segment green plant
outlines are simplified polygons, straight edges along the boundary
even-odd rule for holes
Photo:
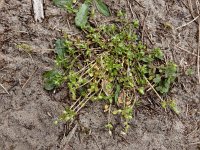
[[[59,86],[64,83],[66,83],[69,93],[69,98],[72,104],[65,111],[57,121],[66,121],[74,118],[74,117],[88,102],[99,101],[103,101],[107,103],[104,112],[108,112],[108,124],[106,125],[110,134],[113,127],[110,117],[112,115],[119,115],[124,121],[123,125],[124,127],[124,133],[126,133],[129,127],[129,122],[132,118],[132,112],[137,106],[140,98],[141,100],[148,91],[150,83],[152,88],[153,86],[155,91],[161,94],[166,94],[169,90],[176,77],[177,67],[173,62],[167,62],[165,63],[163,59],[164,55],[159,48],[149,49],[140,41],[140,36],[136,33],[138,33],[139,22],[136,20],[129,22],[120,18],[116,20],[117,24],[102,25],[96,28],[85,26],[83,36],[69,35],[62,39],[57,40],[55,50],[57,54],[56,61],[56,65],[55,69],[44,74],[45,87],[47,90],[51,90]],[[169,105],[173,110],[174,105]]]
[[[178,111],[177,105],[175,101],[176,100],[169,100],[161,102],[161,106],[165,109],[169,108],[168,107],[177,114],[179,114],[179,109]]]
[[[94,6],[95,5],[98,11],[105,16],[110,16],[110,13],[108,8],[106,4],[101,0],[85,0],[81,5],[79,2],[78,4],[80,4],[80,7],[77,9],[77,1],[75,0],[53,0],[54,4],[57,6],[61,7],[66,8],[66,10],[70,13],[74,13],[76,14],[75,21],[76,26],[79,27],[83,28],[87,23],[88,22],[89,14],[94,15],[94,9],[90,9],[93,3]]]

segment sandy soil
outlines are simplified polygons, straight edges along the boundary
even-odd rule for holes
[[[183,72],[188,68],[192,68],[196,70],[196,57],[178,48],[180,47],[193,53],[197,53],[198,25],[194,22],[187,26],[177,30],[174,29],[193,19],[187,7],[187,0],[180,1],[176,0],[137,0],[139,4],[135,1],[130,1],[133,10],[132,13],[126,0],[107,1],[107,3],[113,10],[124,9],[128,12],[128,17],[134,19],[145,20],[145,41],[149,47],[160,47],[166,53],[166,59],[175,61],[180,66],[180,74],[170,94],[171,97],[177,101],[181,113],[178,117],[171,112],[162,110],[153,106],[147,101],[145,106],[139,108],[135,112],[135,116],[131,123],[131,128],[129,133],[125,136],[120,134],[121,124],[116,122],[114,135],[110,137],[104,126],[106,122],[106,115],[103,113],[101,104],[97,103],[92,104],[83,109],[78,118],[78,126],[69,143],[63,145],[64,134],[66,137],[72,128],[68,128],[66,124],[61,124],[57,126],[53,125],[54,118],[60,114],[67,102],[66,95],[64,89],[60,89],[53,93],[48,93],[43,89],[42,76],[43,72],[53,67],[53,60],[54,56],[53,49],[55,39],[60,37],[66,32],[76,32],[72,22],[70,28],[67,20],[72,21],[67,13],[63,10],[53,6],[51,1],[45,0],[45,20],[41,23],[34,22],[31,3],[30,0],[0,0],[0,83],[5,89],[0,86],[0,150],[68,150],[135,150],[139,149],[144,150],[148,149],[153,150],[196,150],[200,149],[200,85],[197,84],[196,71],[194,75],[190,77],[186,76]],[[31,53],[17,47],[21,44],[27,44],[31,50]],[[172,29],[165,28],[167,24],[171,24]],[[101,19],[96,20],[101,22]]]

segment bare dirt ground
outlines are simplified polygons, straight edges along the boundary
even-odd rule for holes
[[[45,70],[52,68],[54,55],[53,50],[55,39],[60,37],[66,32],[76,32],[72,22],[70,28],[68,22],[69,16],[66,11],[53,6],[51,1],[45,0],[45,18],[42,23],[37,23],[33,21],[31,0],[0,0],[0,85],[0,125],[0,150],[85,150],[135,150],[139,149],[144,150],[148,149],[153,150],[196,150],[200,149],[200,86],[196,77],[196,56],[190,54],[184,50],[197,54],[198,36],[198,24],[194,22],[178,30],[176,28],[192,20],[188,5],[187,0],[147,0],[130,0],[130,6],[127,0],[118,0],[106,1],[112,10],[125,9],[128,13],[128,17],[132,19],[139,19],[145,26],[145,41],[149,47],[159,47],[166,53],[166,59],[174,60],[178,65],[180,74],[170,94],[171,97],[177,101],[179,109],[182,112],[177,116],[171,112],[162,110],[153,106],[147,101],[145,106],[139,108],[135,112],[135,116],[131,124],[131,128],[129,132],[126,136],[119,134],[121,124],[116,124],[114,135],[111,137],[105,129],[106,117],[100,104],[95,103],[88,106],[82,110],[79,116],[77,129],[69,143],[63,146],[63,137],[68,135],[69,130],[64,123],[56,126],[53,123],[55,117],[59,115],[67,102],[65,91],[61,89],[52,94],[48,93],[43,89],[42,74]],[[31,53],[17,47],[20,43],[30,45]],[[195,72],[194,76],[188,77],[183,72],[188,68],[193,68]],[[100,22],[101,18],[96,20]]]

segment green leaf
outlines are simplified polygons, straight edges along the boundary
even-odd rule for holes
[[[140,87],[139,89],[138,87],[138,92],[143,95],[144,95],[144,87]]]
[[[134,20],[133,22],[133,26],[134,28],[138,28],[139,26],[139,20]]]
[[[61,39],[58,39],[55,44],[55,50],[57,54],[59,57],[60,58],[64,58],[64,55],[66,51],[65,40]]]
[[[103,0],[95,0],[95,3],[97,8],[99,12],[105,16],[110,16],[110,13],[108,8],[104,2],[101,1]]]
[[[162,101],[161,104],[162,108],[166,109],[167,107],[167,102],[166,101]]]
[[[170,100],[172,101],[169,101],[169,107],[177,114],[179,114],[180,113],[177,107],[177,105],[175,101],[174,100]]]
[[[79,10],[76,15],[75,19],[75,23],[77,27],[81,27],[82,28],[83,26],[84,28],[88,20],[89,5],[89,3],[85,3],[83,4],[82,4]]]
[[[59,117],[59,120],[62,121],[66,121],[66,122],[73,119],[76,114],[76,112],[75,112],[68,107],[66,107],[66,108],[63,112]]]
[[[120,91],[120,86],[121,85],[117,84],[115,94],[115,103],[117,103]]]
[[[159,83],[161,80],[161,76],[158,74],[156,74],[156,76],[153,80],[154,83]]]
[[[63,7],[68,6],[73,4],[73,0],[53,0],[53,2],[56,6],[61,7]]]
[[[110,130],[111,129],[113,129],[113,125],[110,123],[109,123],[104,126]]]
[[[157,87],[156,86],[156,90],[163,94],[168,92],[170,88],[170,82],[171,84],[170,79],[165,79],[161,82],[163,83],[159,83],[161,84]]]
[[[155,48],[153,51],[153,53],[154,57],[159,59],[162,60],[163,60],[164,56],[164,55],[160,48]]]
[[[171,62],[170,62],[168,63],[167,64],[167,65],[165,69],[165,77],[167,78],[171,78],[176,77],[177,67],[177,65]]]
[[[114,110],[112,113],[115,115],[119,114],[123,111],[120,109],[118,110]]]
[[[61,82],[62,78],[62,74],[59,72],[55,70],[51,70],[49,71],[48,71],[43,74],[44,82],[44,88],[47,90],[52,90],[58,86]]]

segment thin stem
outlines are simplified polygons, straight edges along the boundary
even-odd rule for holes
[[[144,77],[145,79],[151,88],[155,93],[161,101],[164,101],[155,89],[145,76]]]
[[[90,97],[91,91],[90,94],[89,92],[87,96],[85,96],[85,98],[74,108],[72,109],[75,110],[76,110],[85,100],[89,95]]]
[[[81,104],[81,108],[80,106],[79,109],[75,112],[78,113],[85,105],[97,92],[95,93],[93,93],[85,102]],[[82,102],[83,102],[83,101],[82,100]]]

